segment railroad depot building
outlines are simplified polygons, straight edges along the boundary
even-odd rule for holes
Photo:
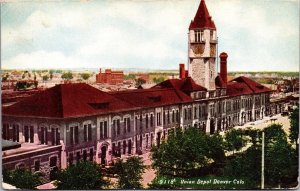
[[[45,175],[45,181],[51,180],[51,173],[57,168],[64,168],[81,160],[91,160],[107,165],[115,158],[148,152],[153,144],[159,145],[164,138],[176,127],[188,128],[188,126],[195,126],[204,132],[212,134],[218,131],[223,131],[238,125],[261,119],[271,113],[270,104],[270,98],[271,90],[243,76],[227,81],[227,53],[220,53],[220,73],[216,73],[216,52],[217,38],[216,27],[206,7],[204,0],[201,0],[196,16],[190,23],[188,38],[189,50],[188,54],[189,60],[187,73],[181,65],[180,72],[180,78],[167,80],[149,89],[143,89],[109,92],[103,92],[89,85],[83,83],[71,84],[60,84],[31,96],[3,109],[2,118],[3,123],[2,134],[3,139],[18,142],[20,147],[3,151],[3,169],[11,169],[22,167],[29,168],[35,171],[42,171]]]

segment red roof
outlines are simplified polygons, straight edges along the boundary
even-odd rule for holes
[[[249,94],[259,93],[268,92],[272,92],[272,90],[250,79],[243,76],[240,76],[228,82],[227,87],[227,94],[230,96],[242,95]]]
[[[191,97],[188,96],[182,92],[177,90],[174,88],[167,88],[163,89],[153,88],[154,89],[150,88],[151,89],[146,89],[130,90],[113,92],[109,93],[119,99],[126,101],[131,104],[137,107],[151,107],[167,105],[175,104],[179,103],[190,102],[192,101]]]
[[[185,80],[181,88],[182,91],[188,93],[196,91],[206,91],[207,89],[201,86],[196,84],[194,80],[190,77],[186,77],[188,78],[185,78]]]
[[[220,75],[218,75],[215,79],[215,83],[217,87],[222,88],[226,88],[226,84],[222,79]]]
[[[105,92],[103,92],[89,85],[82,83],[75,84],[61,84],[51,88],[45,90],[32,96],[23,99],[23,100],[5,108],[3,108],[3,115],[26,116],[42,117],[59,118],[63,118],[81,116],[87,115],[98,114],[134,108],[134,106],[124,101],[118,99]]]
[[[196,84],[195,81],[190,77],[188,77],[184,79],[170,79],[162,82],[153,87],[154,88],[175,88],[175,89],[183,92],[189,95],[191,92],[198,91],[207,91],[207,89],[201,86]]]
[[[189,30],[194,29],[202,29],[207,28],[212,29],[216,29],[214,22],[209,14],[204,0],[201,0],[201,1],[196,14],[194,18],[195,19],[191,21],[189,28]]]

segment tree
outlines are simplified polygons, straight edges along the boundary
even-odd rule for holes
[[[289,137],[292,143],[295,143],[297,147],[297,151],[299,147],[298,145],[299,145],[298,141],[299,135],[299,108],[298,108],[294,110],[289,117],[290,121],[290,127],[289,131],[290,131]]]
[[[51,81],[53,77],[53,70],[50,70],[49,73]]]
[[[129,75],[125,75],[124,78],[126,80],[132,79],[133,81],[136,77],[136,75],[134,74],[127,74]]]
[[[49,76],[47,75],[45,75],[42,77],[43,81],[47,81],[49,78]]]
[[[235,155],[231,160],[227,160],[226,164],[224,168],[224,176],[233,177],[245,177],[252,181],[249,184],[252,186],[247,189],[254,189],[259,187],[260,180],[261,174],[261,147],[253,146],[249,147],[245,152]]]
[[[184,131],[180,128],[176,128],[174,132],[171,132],[166,140],[159,146],[153,146],[151,150],[151,158],[153,162],[152,165],[157,171],[157,175],[163,175],[183,177],[188,177],[197,176],[203,167],[207,166],[212,162],[221,162],[225,157],[222,139],[218,135],[214,136],[209,136],[202,132],[198,129],[194,127],[189,127]]]
[[[88,80],[86,79],[90,78],[90,74],[88,73],[81,73],[80,75],[83,80]]]
[[[97,164],[95,162],[87,161],[81,161],[75,165],[71,165],[67,168],[62,170],[57,171],[57,179],[54,183],[57,187],[57,189],[80,190],[88,190],[93,189],[93,190],[106,188],[104,187],[108,186],[109,181],[105,180],[104,181],[103,175],[101,171],[101,167]]]
[[[228,131],[227,131],[225,135],[225,141],[226,147],[228,151],[233,151],[233,156],[236,150],[237,151],[244,147],[246,142],[244,138],[243,139],[242,131],[238,129],[232,129]]]
[[[118,185],[119,189],[140,189],[142,188],[141,179],[142,181],[142,176],[145,171],[146,167],[143,163],[142,157],[138,157],[134,156],[129,158],[125,162],[121,160],[117,161],[114,167],[116,171],[118,178]]]
[[[36,173],[32,173],[30,170],[26,169],[18,169],[11,171],[3,170],[3,181],[12,185],[16,186],[17,188],[24,189],[36,189],[37,186],[41,184],[40,175],[41,174]]]
[[[136,83],[136,87],[140,87],[139,86],[146,83],[146,81],[142,78],[138,78],[136,81],[135,79]]]
[[[267,127],[263,130],[265,134],[265,184],[270,187],[277,186],[287,182],[287,180],[296,182],[297,180],[298,161],[290,144],[288,143],[286,134],[282,128],[282,125],[278,124],[272,124]],[[261,154],[262,142],[262,131],[256,130],[251,130],[247,129],[248,133],[252,140],[253,145],[244,152],[239,154],[231,160],[228,161],[225,166],[224,171],[225,176],[242,177],[246,177],[253,181],[253,189],[260,185],[259,184],[261,180],[260,178],[261,170],[261,160],[262,152]]]
[[[157,78],[155,77],[153,78],[153,82],[157,84],[162,82],[166,79],[162,76],[161,76]]]
[[[73,74],[70,72],[65,72],[67,73],[63,73],[61,77],[62,78],[66,80],[74,79],[73,78]]]

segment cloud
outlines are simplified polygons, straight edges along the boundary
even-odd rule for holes
[[[3,61],[3,68],[8,69],[20,68],[21,69],[28,69],[32,68],[37,69],[42,69],[51,67],[52,68],[67,68],[86,67],[76,59],[75,58],[67,57],[62,53],[60,52],[54,52],[36,51],[38,52],[34,52],[27,54],[22,53],[10,59],[6,60]]]
[[[67,62],[62,66],[80,67],[84,66],[93,67],[98,67],[103,65],[113,67],[177,68],[178,64],[187,60],[187,35],[189,22],[195,15],[199,1],[179,0],[175,1],[98,1],[78,2],[26,3],[25,8],[12,9],[7,13],[13,19],[19,13],[24,18],[22,22],[2,25],[1,45],[4,61],[2,66],[17,67],[23,66],[34,67],[40,67],[37,63],[42,56],[50,60],[40,62],[43,67],[52,67],[57,66],[51,62]],[[293,68],[298,67],[299,57],[299,52],[292,53],[285,50],[294,50],[300,47],[294,42],[299,42],[298,26],[299,18],[299,10],[295,11],[290,4],[295,5],[296,1],[292,0],[283,2],[279,1],[270,2],[266,1],[250,1],[232,0],[220,1],[212,0],[206,2],[209,11],[217,26],[219,41],[219,51],[228,51],[230,63],[229,68],[250,70],[260,68],[272,68],[279,71],[281,67],[274,63],[286,62]],[[26,58],[25,62],[19,58]],[[28,61],[34,62],[31,66]],[[277,51],[280,46],[282,51]],[[270,58],[265,55],[272,55]],[[28,11],[28,15],[23,14]]]

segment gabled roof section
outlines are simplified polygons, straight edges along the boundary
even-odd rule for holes
[[[14,104],[3,109],[3,115],[24,116],[42,117],[57,118],[64,118],[97,114],[129,109],[134,108],[134,106],[124,101],[118,99],[105,92],[103,92],[89,85],[82,83],[75,84],[61,84],[51,88],[45,90],[32,96],[25,98],[21,101]]]
[[[202,29],[207,28],[212,29],[216,29],[214,22],[209,14],[209,13],[204,0],[201,0],[201,1],[196,14],[194,18],[195,19],[191,21],[189,28],[189,30],[194,29]]]
[[[230,96],[244,95],[257,93],[272,92],[272,90],[250,79],[243,76],[240,76],[228,82],[227,87],[227,94]]]
[[[183,92],[188,95],[192,92],[199,91],[207,91],[207,89],[201,86],[196,84],[194,80],[190,77],[188,77],[184,79],[172,79],[166,80],[160,83],[153,87],[151,88],[155,89],[160,88],[160,89],[165,88],[173,88],[179,91]]]
[[[152,88],[148,89],[128,90],[124,91],[110,92],[110,94],[119,99],[126,101],[131,104],[137,107],[153,107],[167,105],[175,104],[180,103],[191,102],[192,100],[191,98],[182,92],[177,90],[174,88],[162,88],[164,89],[156,88]]]
[[[226,88],[226,84],[222,79],[220,75],[218,75],[215,79],[215,83],[217,87],[222,88]]]
[[[207,89],[201,86],[196,84],[194,80],[190,77],[186,77],[188,78],[185,78],[185,80],[181,88],[180,89],[184,92],[189,93],[197,91],[206,91]]]
[[[232,80],[233,81],[242,82],[246,84],[253,92],[254,93],[258,93],[269,92],[273,91],[271,89],[264,86],[246,77],[242,76],[241,76],[239,77],[238,77]]]

